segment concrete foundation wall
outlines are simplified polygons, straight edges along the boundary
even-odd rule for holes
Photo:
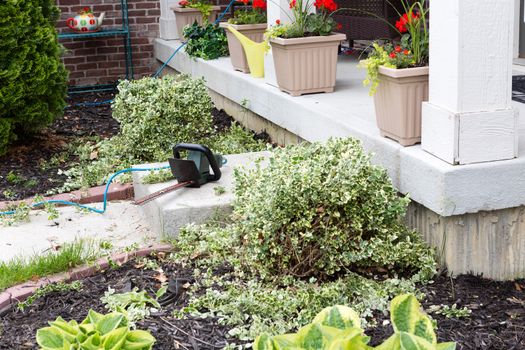
[[[485,277],[501,280],[509,280],[525,277],[525,223],[525,206],[500,210],[488,211],[481,211],[476,213],[445,217],[439,215],[427,208],[415,202],[412,202],[407,213],[407,224],[422,234],[425,239],[431,246],[436,247],[438,258],[441,264],[447,267],[449,273],[456,275],[466,273],[481,274]]]

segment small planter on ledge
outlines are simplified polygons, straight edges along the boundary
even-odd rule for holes
[[[241,43],[233,33],[226,29],[226,34],[227,36],[231,62],[234,69],[246,73],[250,73],[246,56],[244,49]],[[231,27],[255,42],[262,42],[264,39],[264,33],[267,27],[267,23],[253,24],[245,24],[239,25],[222,22],[218,25],[223,28]]]
[[[377,123],[381,136],[390,138],[395,140],[404,146],[411,146],[421,141],[421,116],[422,102],[428,101],[429,87],[428,79],[429,75],[429,66],[422,67],[399,69],[388,68],[381,66],[379,69],[379,77],[380,83],[374,96]]]
[[[177,28],[179,38],[182,38],[183,29],[185,26],[193,24],[196,20],[199,25],[202,25],[203,21],[201,12],[197,9],[190,7],[182,7],[177,5],[170,7],[175,13],[175,20]],[[217,15],[220,10],[220,6],[213,6],[209,15],[208,20],[210,23],[214,22],[217,17]]]
[[[329,92],[333,92],[336,80],[336,69],[338,53],[338,47],[342,41],[346,40],[346,34],[332,33],[331,35],[321,36],[314,36],[294,38],[287,39],[278,37],[270,39],[274,61],[277,82],[280,89],[294,96],[310,93]]]

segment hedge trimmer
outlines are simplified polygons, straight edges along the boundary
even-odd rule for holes
[[[138,199],[133,204],[142,205],[151,201],[163,195],[185,187],[198,187],[209,182],[218,181],[221,177],[221,173],[220,168],[226,163],[226,159],[221,155],[214,155],[208,147],[197,144],[193,144],[179,143],[173,149],[174,157],[168,159],[171,172],[178,183],[165,188]],[[185,160],[181,158],[181,151],[187,151],[187,156]]]

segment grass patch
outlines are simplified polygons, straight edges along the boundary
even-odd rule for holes
[[[92,261],[98,257],[98,251],[92,241],[80,240],[71,243],[65,244],[56,252],[51,252],[41,255],[35,255],[28,258],[17,257],[7,262],[0,262],[0,291],[4,290],[7,288],[26,281],[65,271],[76,266]]]

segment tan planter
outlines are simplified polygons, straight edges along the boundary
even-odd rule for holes
[[[240,71],[246,73],[250,72],[245,53],[243,48],[240,42],[233,33],[226,29],[230,59],[234,70]],[[240,25],[230,24],[226,22],[222,22],[218,25],[223,28],[231,27],[255,42],[262,42],[264,39],[264,33],[267,27],[267,23],[255,24],[248,24]]]
[[[274,62],[277,82],[280,89],[294,96],[310,93],[327,92],[333,92],[336,80],[336,70],[338,51],[338,47],[341,41],[346,40],[346,34],[334,33],[327,36],[321,36],[297,38],[286,39],[280,38],[274,38],[270,40]]]
[[[421,113],[423,101],[428,101],[429,87],[428,79],[429,71],[429,66],[421,67],[401,69],[395,69],[383,67],[379,67],[379,76],[380,82],[374,97],[377,124],[383,137],[387,137],[395,140],[404,146],[411,146],[421,141]]]
[[[183,28],[188,25],[192,25],[196,20],[199,25],[202,25],[202,16],[201,12],[196,9],[187,7],[183,8],[179,6],[173,6],[169,7],[174,11],[175,15],[175,20],[177,28],[179,38],[183,38]],[[220,11],[220,6],[213,6],[208,19],[209,22],[212,23],[216,20],[218,12]]]

